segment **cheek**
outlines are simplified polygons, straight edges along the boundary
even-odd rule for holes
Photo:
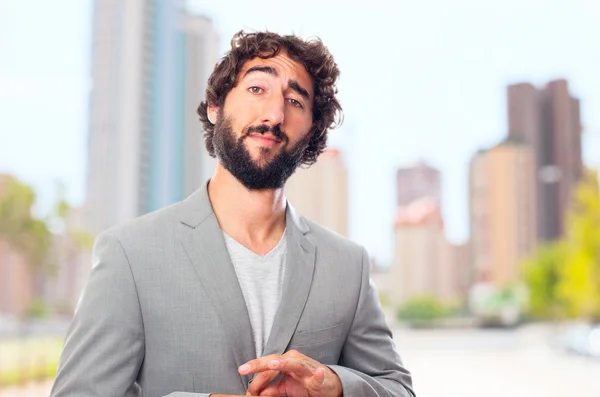
[[[241,101],[234,95],[227,98],[224,107],[225,113],[229,116],[233,118],[235,127],[251,124],[258,118],[258,108],[254,104],[247,101]]]
[[[311,135],[310,130],[308,133],[304,132],[295,136],[290,136],[289,148],[290,147],[307,147],[311,137]]]
[[[287,131],[289,135],[291,140],[295,142],[304,141],[308,142],[310,138],[312,131],[313,126],[312,117],[309,118],[305,117],[290,117],[288,126],[286,126],[287,130],[284,127],[284,131]]]
[[[314,124],[313,126],[312,122],[306,125],[305,131],[308,131],[303,135],[302,139],[306,145],[307,144],[308,144],[313,134],[313,130]]]

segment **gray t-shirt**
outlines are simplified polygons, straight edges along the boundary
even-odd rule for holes
[[[261,357],[273,324],[274,317],[280,303],[282,287],[285,271],[285,261],[287,249],[287,228],[280,241],[270,252],[263,256],[257,255],[223,232],[227,248],[236,272],[249,314],[255,344],[256,356]]]

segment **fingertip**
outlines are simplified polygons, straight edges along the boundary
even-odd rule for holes
[[[314,374],[316,379],[318,383],[323,383],[325,378],[325,369],[321,367],[320,367],[316,369]]]

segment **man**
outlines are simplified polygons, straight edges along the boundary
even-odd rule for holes
[[[294,36],[240,32],[233,38],[231,49],[216,66],[209,80],[206,101],[197,109],[205,129],[207,150],[219,160],[213,179],[184,201],[100,234],[95,245],[93,270],[68,333],[52,395],[56,397],[79,396],[205,396],[240,395],[340,397],[413,396],[410,373],[402,366],[369,277],[369,259],[364,249],[298,215],[284,197],[283,184],[300,164],[313,164],[325,147],[328,129],[341,117],[341,108],[336,98],[339,69],[325,46],[318,40],[304,41]]]

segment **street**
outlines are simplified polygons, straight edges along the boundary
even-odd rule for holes
[[[396,343],[406,366],[412,373],[416,394],[420,397],[442,396],[447,397],[457,396],[464,397],[529,397],[533,396],[554,397],[574,396],[579,397],[600,397],[600,362],[562,352],[549,346],[553,330],[547,326],[532,325],[513,330],[488,330],[472,329],[450,330],[421,330],[417,331],[399,330],[394,331]]]
[[[433,330],[418,330],[396,329],[394,334],[397,345],[405,364],[413,374],[415,391],[419,397],[507,397],[566,397],[600,397],[600,362],[565,353],[550,347],[552,332],[551,326],[530,325],[514,330],[483,330],[479,329]],[[48,396],[51,384],[47,383],[23,390],[16,389],[0,391],[0,397],[33,397]]]

